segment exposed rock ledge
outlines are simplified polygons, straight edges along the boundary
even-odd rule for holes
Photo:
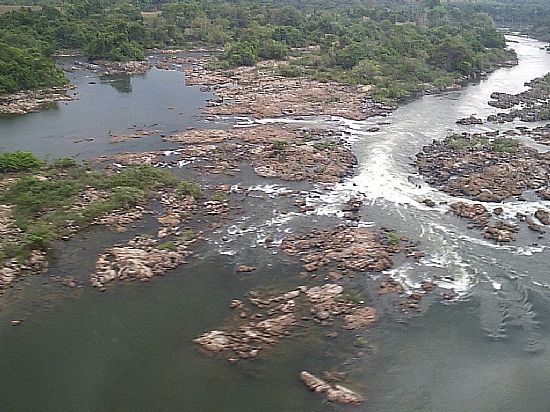
[[[68,87],[56,87],[54,88],[41,90],[25,91],[9,94],[0,95],[0,113],[9,114],[25,114],[41,110],[44,106],[61,101],[73,100],[72,98],[66,94]]]
[[[110,248],[103,254],[99,256],[96,265],[96,271],[90,278],[93,287],[103,288],[105,284],[116,279],[121,280],[136,280],[146,281],[155,276],[164,274],[167,271],[185,263],[185,259],[190,253],[187,249],[187,242],[173,242],[174,250],[163,250],[156,239],[138,237],[130,242],[125,246],[121,245]]]

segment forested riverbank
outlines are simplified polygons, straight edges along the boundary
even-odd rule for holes
[[[517,1],[507,0],[501,1],[488,0],[473,3],[460,1],[454,1],[450,3],[451,7],[458,7],[473,12],[487,13],[499,27],[504,27],[538,39],[545,42],[550,42],[550,4],[543,0],[531,0]]]
[[[263,59],[287,60],[288,64],[280,67],[280,74],[289,77],[302,76],[323,81],[333,80],[349,84],[371,85],[373,96],[381,100],[399,100],[430,88],[448,86],[461,76],[472,77],[514,60],[514,54],[506,50],[503,36],[492,26],[491,20],[482,14],[452,10],[448,11],[434,3],[423,2],[412,15],[402,10],[350,5],[337,10],[329,5],[316,8],[246,2],[182,2],[161,4],[153,11],[124,3],[95,2],[91,3],[76,1],[56,8],[45,6],[40,10],[20,10],[0,16],[0,38],[7,45],[0,72],[0,91],[4,92],[58,85],[63,82],[62,76],[48,58],[57,49],[79,49],[90,60],[129,60],[142,59],[146,48],[197,48],[222,49],[215,64],[222,69],[253,64]],[[15,55],[19,56],[17,73],[13,69]]]

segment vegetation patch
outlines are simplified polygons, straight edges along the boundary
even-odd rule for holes
[[[118,173],[95,172],[84,166],[77,165],[72,159],[61,159],[49,164],[43,164],[30,153],[17,152],[0,155],[10,173],[1,175],[10,179],[11,183],[7,184],[0,195],[0,203],[10,207],[13,221],[20,232],[20,242],[0,241],[0,256],[7,258],[17,257],[24,260],[34,249],[45,249],[50,241],[69,235],[93,223],[98,217],[116,211],[133,210],[146,196],[154,196],[156,191],[166,188],[175,188],[181,195],[202,196],[200,186],[190,182],[185,182],[166,171],[147,166],[137,166],[129,167]],[[90,200],[86,200],[89,193],[101,193]]]

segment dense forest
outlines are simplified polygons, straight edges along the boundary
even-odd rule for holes
[[[452,4],[470,12],[480,12],[488,14],[495,22],[498,26],[513,29],[537,38],[544,41],[550,41],[550,3],[546,0],[526,0],[522,1],[514,0],[504,0],[496,1],[491,0],[487,1],[470,2],[460,1]]]
[[[315,3],[273,4],[250,0],[232,1],[121,2],[101,0],[90,2],[78,0],[53,6],[44,6],[39,10],[23,9],[0,15],[0,41],[4,46],[0,52],[0,93],[59,84],[64,80],[49,58],[55,49],[80,49],[89,60],[119,60],[142,59],[146,48],[159,47],[189,48],[198,46],[223,49],[218,64],[222,67],[253,65],[261,59],[285,59],[292,56],[288,64],[281,67],[281,74],[288,76],[305,75],[317,79],[374,85],[378,97],[382,99],[398,99],[431,86],[445,86],[461,75],[469,76],[511,58],[510,52],[506,51],[504,37],[493,27],[491,19],[485,15],[465,8],[443,7],[438,0],[425,0],[392,8],[362,5],[351,2],[335,8],[334,3],[325,2],[323,7]],[[308,47],[308,53],[296,51]]]

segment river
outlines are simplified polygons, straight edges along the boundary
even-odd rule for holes
[[[347,132],[359,165],[355,175],[328,191],[311,192],[307,201],[316,209],[306,216],[288,213],[281,195],[285,188],[302,189],[301,184],[267,185],[255,176],[239,183],[257,195],[246,201],[256,212],[217,232],[197,251],[198,258],[150,284],[128,284],[100,293],[89,287],[65,291],[46,276],[35,276],[18,283],[21,290],[4,297],[0,320],[0,389],[2,410],[11,411],[318,411],[351,410],[382,411],[545,411],[550,403],[550,304],[550,259],[548,235],[542,240],[523,230],[514,244],[500,246],[485,240],[447,212],[445,204],[432,209],[421,203],[427,197],[443,203],[452,198],[424,184],[412,164],[415,154],[434,139],[443,138],[449,131],[475,128],[455,125],[456,119],[474,114],[480,118],[497,111],[486,103],[493,91],[516,93],[524,89],[523,83],[550,71],[550,54],[541,49],[543,44],[527,38],[509,37],[519,56],[519,66],[497,70],[485,79],[453,92],[421,98],[401,107],[389,117],[356,122],[336,118],[309,119],[304,122],[328,123]],[[230,312],[228,302],[252,289],[297,285],[298,266],[261,244],[268,234],[278,239],[317,223],[338,221],[341,206],[352,194],[365,200],[361,225],[391,226],[401,234],[420,240],[427,257],[417,264],[398,263],[390,274],[413,288],[436,275],[447,276],[439,285],[452,288],[459,296],[451,302],[425,297],[422,313],[407,317],[380,299],[381,321],[364,335],[370,345],[365,354],[350,361],[349,339],[332,340],[310,331],[274,348],[258,361],[233,365],[200,352],[191,340],[203,332],[219,327]],[[208,127],[210,123],[198,117],[208,95],[193,87],[183,87],[183,73],[152,69],[147,75],[102,82],[89,72],[70,73],[79,100],[40,113],[0,119],[0,146],[5,150],[30,150],[43,157],[72,156],[83,159],[130,150],[138,151],[169,147],[157,137],[138,139],[115,145],[109,144],[108,131],[122,132],[131,126],[151,126],[163,133],[192,126]],[[299,371],[336,368],[345,361],[351,381],[369,400],[359,408],[342,408],[322,403],[321,398],[307,391],[297,378]],[[85,279],[92,270],[99,249],[131,235],[94,230],[58,247],[49,275],[63,274]],[[549,206],[549,202],[529,201],[502,204],[507,215]],[[260,266],[253,274],[235,275],[234,264],[243,261]],[[371,277],[353,281],[366,296]],[[144,220],[136,230],[149,231],[150,223]],[[11,319],[25,319],[19,327],[10,326]],[[365,130],[381,122],[380,131],[373,133]],[[481,125],[483,131],[499,126]]]

